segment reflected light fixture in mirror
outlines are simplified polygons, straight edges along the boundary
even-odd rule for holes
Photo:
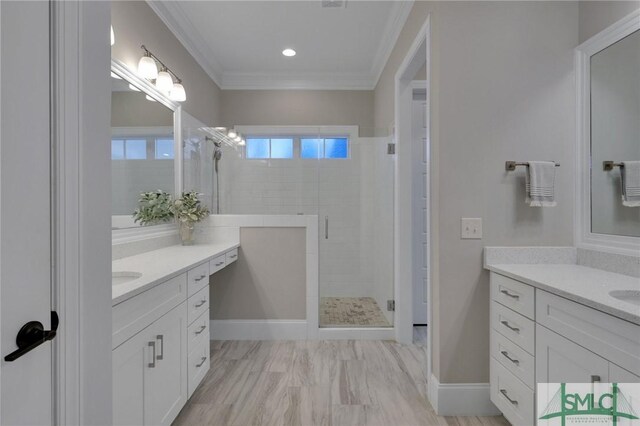
[[[235,130],[233,129],[229,129],[227,136],[232,139],[236,138],[237,134]]]
[[[186,100],[186,93],[184,88],[182,84],[181,85],[181,80],[178,79],[176,83],[174,83],[172,88],[170,92],[170,99],[178,102],[182,102]]]

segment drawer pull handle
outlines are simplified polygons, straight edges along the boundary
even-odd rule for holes
[[[510,361],[516,365],[520,366],[519,365],[519,360],[515,359],[510,357],[507,351],[501,351],[501,354]]]
[[[196,368],[199,368],[206,362],[207,358],[208,357],[202,357],[201,360],[202,361],[198,364],[196,364]]]
[[[511,298],[518,300],[520,296],[516,294],[513,294],[506,290],[500,290],[501,293]]]
[[[508,395],[506,390],[505,389],[501,389],[500,392],[511,404],[517,406],[519,401],[511,399]]]
[[[206,325],[202,325],[200,329],[197,331],[195,331],[195,335],[199,335],[200,334],[206,329]]]
[[[591,383],[600,383],[601,381],[601,377],[598,375],[592,375],[591,378]]]
[[[237,254],[234,254],[229,256],[232,260],[233,259],[237,257]]]
[[[195,308],[198,308],[202,306],[206,303],[206,300],[202,299],[200,303],[194,305]]]
[[[157,335],[157,338],[160,342],[160,354],[155,358],[158,360],[163,360],[164,348],[164,344],[163,335]]]
[[[502,324],[506,327],[515,332],[518,333],[520,332],[520,329],[516,327],[511,326],[507,321],[501,321],[501,325]]]
[[[224,264],[224,261],[218,263],[216,263],[215,266],[218,267]]]
[[[197,277],[195,280],[197,282],[198,282],[202,280],[206,277],[206,274],[201,275],[198,279]]]
[[[149,344],[147,345],[152,348],[153,352],[152,357],[152,362],[148,363],[148,367],[151,368],[155,368],[156,356],[156,345],[155,341],[147,343]]]

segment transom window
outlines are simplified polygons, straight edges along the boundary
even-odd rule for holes
[[[151,159],[162,160],[167,159],[174,160],[174,139],[165,137],[146,137],[134,137],[130,138],[124,137],[113,138],[111,142],[111,160],[142,160]]]
[[[276,137],[246,137],[245,159],[293,159],[297,158],[304,159],[347,159],[349,156],[349,142],[347,137],[309,137],[301,136],[289,137],[280,136]]]

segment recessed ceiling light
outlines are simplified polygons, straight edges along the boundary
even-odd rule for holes
[[[282,51],[282,54],[287,57],[292,57],[296,55],[296,51],[290,48],[287,48]]]

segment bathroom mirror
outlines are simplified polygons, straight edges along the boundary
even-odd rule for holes
[[[112,210],[112,229],[140,228],[140,224],[134,222],[132,215],[137,206],[141,193],[162,190],[174,195],[180,191],[178,175],[180,157],[176,142],[176,111],[179,107],[159,92],[148,82],[137,77],[118,63],[112,63],[111,80],[112,85],[111,120]]]
[[[578,47],[577,52],[579,143],[578,149],[580,157],[578,167],[581,190],[578,195],[577,214],[579,228],[577,238],[578,242],[590,246],[607,247],[630,252],[637,251],[640,244],[640,197],[623,197],[623,174],[625,170],[623,162],[640,161],[640,11],[617,23]],[[629,180],[627,186],[639,186]],[[633,188],[626,194],[633,195]]]

